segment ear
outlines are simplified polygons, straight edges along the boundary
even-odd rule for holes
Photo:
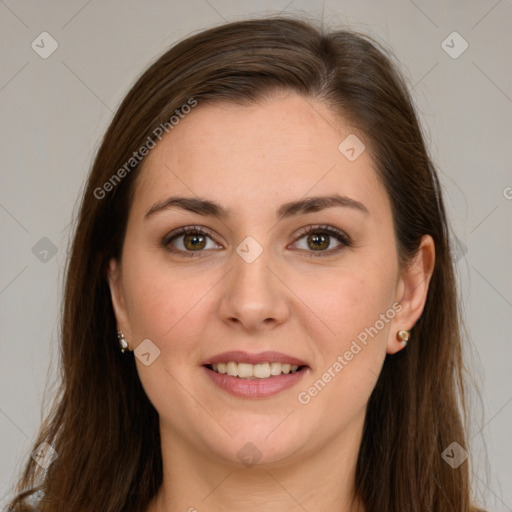
[[[404,271],[400,277],[397,288],[397,292],[395,300],[401,304],[402,308],[395,317],[388,340],[387,349],[387,354],[393,354],[401,350],[404,346],[401,341],[397,341],[396,334],[398,330],[410,330],[415,324],[422,314],[426,301],[430,280],[434,269],[435,259],[435,245],[431,235],[424,235],[417,252],[411,263]]]
[[[109,286],[113,308],[116,319],[118,331],[122,331],[129,343],[131,336],[130,326],[126,309],[124,297],[124,293],[122,284],[121,265],[116,259],[112,258],[109,263],[107,270],[107,278]]]

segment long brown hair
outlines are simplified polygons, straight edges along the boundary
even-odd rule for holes
[[[423,234],[434,237],[436,261],[423,314],[411,331],[412,340],[407,349],[387,358],[369,402],[356,472],[356,488],[368,511],[404,512],[467,512],[471,510],[468,462],[454,470],[441,455],[453,441],[466,448],[465,427],[466,412],[459,314],[446,214],[439,181],[428,153],[409,93],[391,54],[370,37],[348,30],[326,32],[302,20],[279,17],[234,22],[203,31],[172,47],[145,71],[122,102],[101,143],[84,192],[68,265],[62,316],[61,347],[62,383],[52,411],[47,415],[33,449],[47,441],[59,456],[44,472],[33,459],[29,459],[9,509],[16,512],[33,510],[28,497],[39,489],[39,512],[71,511],[134,512],[144,511],[162,483],[162,461],[157,413],[141,387],[132,353],[121,355],[105,271],[108,260],[120,257],[136,177],[142,164],[126,166],[135,152],[153,139],[157,143],[155,129],[168,123],[177,109],[193,100],[200,103],[224,100],[249,105],[277,89],[294,91],[306,98],[322,101],[364,133],[380,178],[391,200],[400,263],[403,268],[416,252]],[[112,176],[124,166],[123,178],[112,182]]]

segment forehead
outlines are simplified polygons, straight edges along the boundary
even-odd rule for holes
[[[187,115],[159,142],[146,158],[136,185],[134,208],[150,208],[152,204],[172,194],[207,197],[231,207],[242,214],[259,215],[275,201],[281,203],[310,195],[341,193],[365,203],[369,210],[385,209],[389,206],[385,192],[377,177],[374,164],[368,151],[363,151],[354,161],[346,157],[343,141],[368,144],[364,135],[341,120],[330,108],[316,100],[289,93],[276,95],[249,106],[226,103],[199,104]],[[359,153],[362,146],[355,148]]]

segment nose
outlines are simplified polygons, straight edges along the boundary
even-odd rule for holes
[[[232,270],[228,273],[224,281],[219,307],[219,314],[222,321],[228,323],[233,327],[249,331],[268,330],[272,329],[286,321],[289,316],[290,291],[284,283],[283,277],[279,276],[278,265],[270,256],[270,250],[263,250],[255,260],[245,259],[236,252],[232,255],[233,265]]]

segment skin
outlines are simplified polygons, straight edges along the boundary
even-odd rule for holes
[[[396,331],[413,327],[423,310],[434,263],[434,241],[426,234],[408,271],[399,270],[390,203],[367,150],[351,163],[337,147],[352,132],[364,141],[364,135],[340,120],[325,104],[290,93],[280,93],[249,107],[218,103],[198,105],[149,154],[137,182],[121,259],[109,262],[109,282],[118,326],[133,350],[148,337],[161,353],[148,367],[135,358],[141,383],[159,413],[165,481],[147,511],[326,511],[365,510],[354,496],[354,474],[367,403],[385,358],[404,348],[396,338]],[[207,358],[224,351],[238,349],[253,352],[276,350],[302,359],[311,367],[296,386],[264,399],[235,398],[211,383],[200,366]],[[301,404],[296,397],[319,379],[365,328],[371,326],[398,301],[402,308],[308,404]],[[363,202],[369,213],[346,207],[333,207],[277,221],[276,209],[285,202],[335,193]],[[173,195],[207,198],[233,210],[233,218],[223,220],[172,207],[144,218],[153,205]],[[301,227],[329,224],[349,235],[353,244],[322,258],[307,235],[297,238]],[[175,239],[171,246],[183,253],[172,253],[161,244],[165,236],[178,227],[194,225],[211,229],[212,235],[193,257],[187,257],[184,236]],[[264,249],[260,256],[249,265],[235,249],[249,235]],[[249,441],[262,453],[253,467],[244,466],[236,454]],[[341,246],[333,236],[324,252]]]

